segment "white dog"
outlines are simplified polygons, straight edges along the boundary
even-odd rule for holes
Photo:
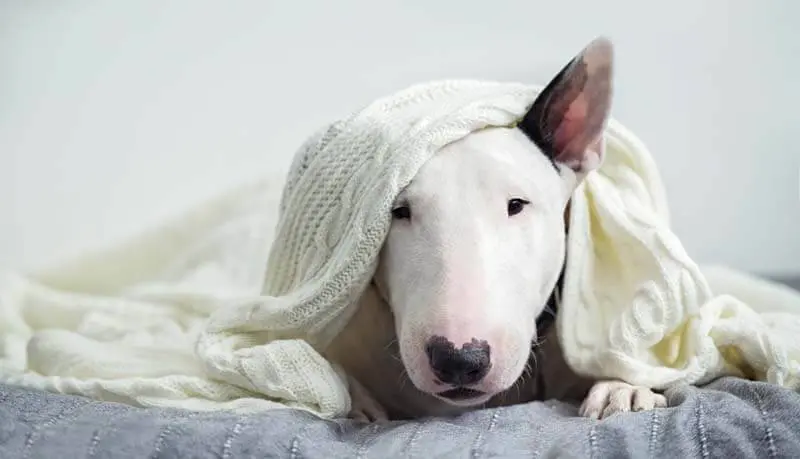
[[[345,370],[350,377],[353,406],[351,417],[368,420],[398,419],[455,414],[472,409],[547,399],[583,401],[580,414],[598,419],[622,411],[650,409],[667,404],[663,395],[619,381],[590,381],[574,373],[563,360],[548,304],[555,309],[565,257],[567,222],[571,194],[584,176],[600,165],[603,154],[602,133],[606,125],[612,97],[612,44],[602,37],[590,43],[546,86],[517,127],[485,129],[446,146],[423,166],[411,184],[399,195],[392,212],[394,220],[382,250],[378,270],[353,319],[326,351],[326,356]]]

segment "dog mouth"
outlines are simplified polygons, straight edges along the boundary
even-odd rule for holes
[[[464,387],[459,387],[442,392],[435,394],[439,397],[454,401],[465,401],[483,397],[487,394],[484,392]]]

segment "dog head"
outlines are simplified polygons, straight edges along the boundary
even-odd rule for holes
[[[394,313],[400,355],[411,382],[420,390],[462,407],[484,403],[494,395],[510,388],[523,372],[536,336],[536,318],[541,314],[561,272],[565,256],[565,236],[564,211],[575,188],[586,174],[600,165],[603,154],[602,134],[607,122],[612,93],[612,45],[602,38],[593,41],[568,63],[540,93],[517,127],[485,129],[446,146],[424,165],[409,186],[396,198],[392,225],[382,250],[375,282]]]

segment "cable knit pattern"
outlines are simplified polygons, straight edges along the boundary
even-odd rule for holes
[[[231,409],[251,411],[294,406],[329,418],[347,413],[350,404],[345,375],[319,354],[350,318],[357,299],[372,276],[389,226],[392,201],[430,157],[445,145],[486,127],[512,125],[520,119],[541,88],[507,83],[470,81],[443,81],[414,86],[377,101],[313,134],[297,151],[281,194],[273,177],[229,193],[132,240],[31,275],[8,274],[0,278],[0,381],[144,406],[171,406],[200,410]],[[645,146],[613,119],[606,132],[607,156],[601,169],[589,175],[573,197],[563,309],[557,323],[568,362],[581,373],[662,388],[679,383],[699,383],[724,374],[744,374],[789,387],[798,387],[800,296],[774,284],[718,269],[711,284],[670,231],[666,201],[659,175]],[[715,284],[737,293],[739,299],[715,290]]]

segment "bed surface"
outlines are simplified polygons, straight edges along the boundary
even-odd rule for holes
[[[422,458],[547,457],[655,457],[800,458],[800,394],[771,385],[725,377],[704,388],[684,387],[667,392],[670,407],[649,412],[622,414],[600,422],[576,417],[573,406],[550,401],[475,412],[456,418],[369,426],[348,421],[322,421],[305,413],[288,410],[241,416],[225,413],[191,413],[165,409],[142,409],[116,404],[0,386],[0,458],[251,458],[278,457],[295,458],[418,457]]]

